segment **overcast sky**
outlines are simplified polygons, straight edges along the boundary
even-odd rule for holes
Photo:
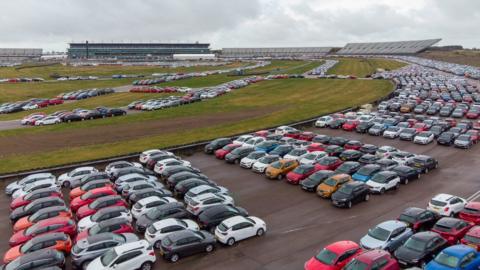
[[[388,41],[442,38],[441,45],[462,45],[466,47],[480,47],[480,0],[278,0],[0,0],[0,47],[35,47],[44,49],[66,51],[67,43],[88,41],[119,42],[210,42],[213,49],[225,47],[310,46],[343,46],[346,42]]]

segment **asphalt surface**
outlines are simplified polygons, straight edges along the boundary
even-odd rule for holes
[[[303,269],[303,263],[326,245],[334,241],[347,239],[358,241],[366,233],[369,228],[383,221],[394,218],[405,208],[409,206],[425,207],[430,198],[438,193],[450,193],[468,198],[480,189],[478,178],[480,159],[480,147],[476,146],[469,150],[463,150],[435,145],[419,146],[412,143],[335,130],[311,128],[319,133],[345,137],[379,145],[392,145],[402,150],[431,155],[439,160],[440,167],[419,179],[401,187],[398,191],[392,191],[385,194],[372,196],[370,201],[356,205],[351,209],[337,209],[329,201],[318,197],[314,194],[305,192],[297,186],[275,180],[267,180],[263,175],[259,175],[235,165],[229,165],[213,156],[197,153],[185,158],[190,161],[212,179],[233,191],[236,204],[248,210],[250,214],[264,219],[267,224],[267,234],[260,238],[253,238],[236,244],[229,248],[219,245],[212,254],[201,254],[182,259],[176,264],[168,263],[158,256],[154,269],[274,269],[278,270]],[[0,230],[5,231],[0,237],[0,254],[4,254],[8,247],[8,240],[11,235],[11,225],[8,219],[10,198],[0,194]]]

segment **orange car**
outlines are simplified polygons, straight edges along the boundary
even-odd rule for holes
[[[28,228],[34,224],[42,220],[55,217],[67,217],[71,218],[72,214],[70,210],[65,206],[54,206],[52,207],[48,207],[40,210],[33,214],[29,216],[24,217],[20,219],[14,224],[13,229],[14,233]]]
[[[40,235],[35,237],[23,244],[11,248],[6,252],[2,261],[6,264],[25,254],[36,251],[42,249],[54,249],[58,251],[63,252],[66,254],[70,253],[71,248],[72,244],[71,238],[66,234],[62,233],[49,233],[51,234]]]
[[[324,198],[330,198],[332,194],[340,188],[340,186],[348,182],[351,182],[352,180],[351,176],[347,174],[338,174],[328,178],[320,184],[317,188],[317,195]]]
[[[299,162],[296,160],[286,159],[282,159],[280,160],[275,162],[269,165],[266,169],[265,173],[267,178],[272,179],[276,179],[280,180],[283,179],[286,174],[293,170],[298,166],[299,166]]]
[[[111,181],[107,180],[103,179],[105,180],[96,180],[88,182],[84,184],[80,187],[74,188],[74,189],[70,191],[70,200],[72,200],[77,197],[81,196],[87,192],[93,189],[109,186],[113,188],[113,185]]]

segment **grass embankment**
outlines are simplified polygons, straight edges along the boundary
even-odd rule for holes
[[[354,75],[358,77],[364,77],[375,72],[378,68],[391,70],[395,69],[400,68],[407,64],[393,60],[372,58],[338,58],[339,62],[332,68],[328,72],[328,74],[347,75]]]
[[[262,108],[271,108],[260,113],[256,116],[237,121],[222,124],[190,129],[179,127],[178,132],[163,133],[159,130],[158,135],[144,137],[139,133],[138,139],[117,141],[109,143],[76,147],[66,147],[53,151],[41,151],[25,155],[13,155],[0,157],[0,173],[4,173],[43,167],[52,166],[136,152],[155,147],[164,147],[220,137],[300,120],[370,102],[391,92],[392,86],[389,81],[335,80],[290,79],[269,81],[259,83],[218,98],[190,105],[158,111],[131,115],[125,117],[104,119],[29,129],[19,129],[0,132],[0,137],[7,137],[14,136],[17,140],[40,133],[51,132],[75,131],[81,134],[83,130],[108,125],[114,127],[131,123],[145,122],[198,116],[239,114]]]

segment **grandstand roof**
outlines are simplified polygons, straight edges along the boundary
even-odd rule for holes
[[[333,48],[329,47],[272,47],[268,48],[222,48],[222,56],[229,57],[257,57],[280,56],[285,56],[308,55],[324,55],[328,53]]]
[[[442,39],[430,39],[428,40],[402,41],[392,42],[383,42],[361,43],[349,43],[343,48],[336,53],[339,54],[350,55],[357,54],[361,54],[365,55],[372,54],[412,54],[420,52],[437,43]]]

